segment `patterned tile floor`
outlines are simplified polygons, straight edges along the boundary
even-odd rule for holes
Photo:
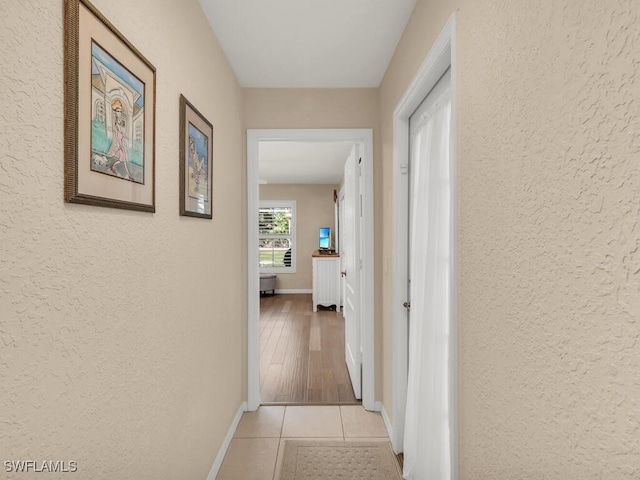
[[[217,480],[277,480],[280,473],[284,443],[287,439],[302,439],[321,438],[331,440],[365,440],[388,441],[388,435],[381,416],[378,412],[368,412],[361,406],[262,406],[255,412],[245,412],[239,424],[218,474]]]

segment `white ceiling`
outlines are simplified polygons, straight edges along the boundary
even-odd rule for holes
[[[239,82],[242,87],[285,88],[341,88],[378,87],[415,4],[415,0],[198,0]],[[341,181],[344,163],[353,144],[347,143],[266,142],[260,144],[259,170],[261,179],[269,183],[313,183],[336,184]]]
[[[378,87],[415,4],[414,0],[198,0],[242,87],[297,88]]]
[[[340,184],[343,175],[344,165],[352,147],[353,142],[260,142],[259,147],[259,176],[261,183],[276,184]]]

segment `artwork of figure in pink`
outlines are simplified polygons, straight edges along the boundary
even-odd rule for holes
[[[111,107],[113,112],[113,140],[109,151],[106,155],[116,158],[116,161],[111,165],[110,170],[113,175],[118,175],[116,168],[117,165],[122,164],[127,177],[130,180],[134,180],[128,168],[128,158],[126,141],[123,130],[124,124],[122,114],[122,103],[116,98],[112,103]]]
[[[92,42],[91,101],[92,106],[91,129],[91,171],[108,175],[121,180],[143,184],[145,180],[144,167],[145,120],[144,109],[144,97],[145,85],[117,60],[95,42]]]

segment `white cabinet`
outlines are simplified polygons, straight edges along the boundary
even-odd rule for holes
[[[312,265],[313,289],[312,294],[313,312],[317,312],[317,305],[328,306],[336,305],[337,310],[340,306],[340,259],[338,254],[326,255],[322,255],[315,251],[312,258]]]

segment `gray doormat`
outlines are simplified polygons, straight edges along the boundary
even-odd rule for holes
[[[312,440],[285,440],[283,466],[279,480],[402,480],[402,475],[389,442],[363,441],[334,441]]]

